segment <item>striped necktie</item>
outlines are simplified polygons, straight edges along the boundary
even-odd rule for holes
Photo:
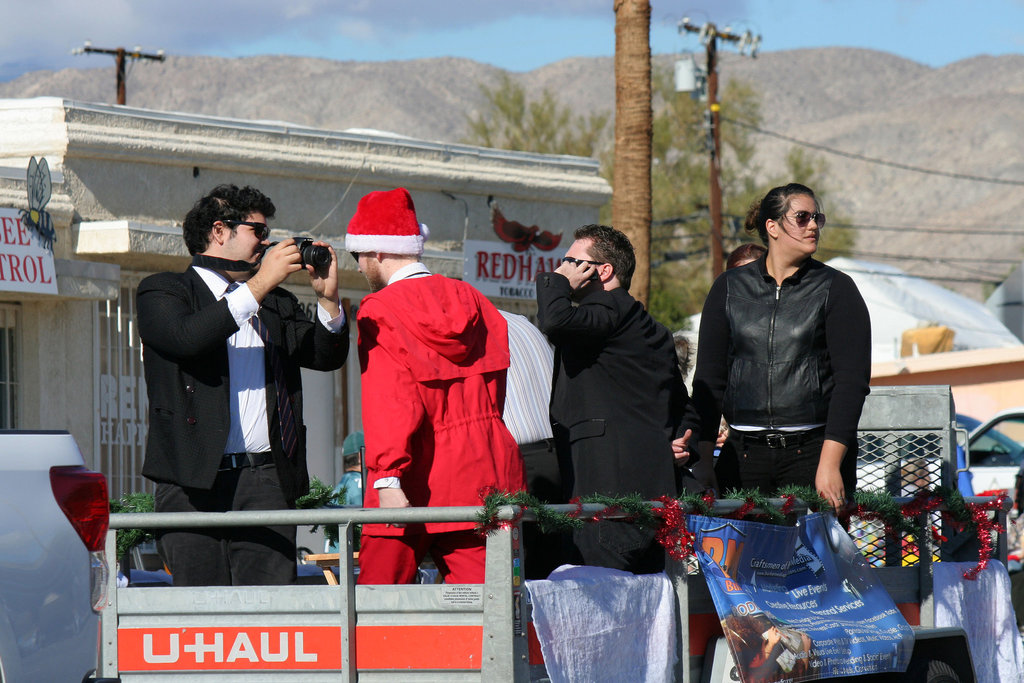
[[[276,390],[278,414],[283,450],[290,459],[294,459],[297,451],[297,427],[289,395],[282,356],[277,346],[271,341],[268,329],[258,315],[254,315],[248,321],[263,342],[265,349],[265,355],[273,374]],[[240,285],[236,282],[232,282],[225,292],[230,293]]]

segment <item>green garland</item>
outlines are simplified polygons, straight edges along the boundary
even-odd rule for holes
[[[948,487],[938,487],[931,489],[923,489],[907,503],[900,505],[890,493],[882,491],[855,491],[851,500],[837,515],[845,525],[853,517],[876,520],[883,525],[887,536],[921,535],[928,531],[927,514],[944,505],[943,516],[955,523],[960,530],[977,534],[983,548],[992,544],[981,537],[1005,531],[984,520],[984,513],[1002,505],[1002,496],[986,504],[968,504],[960,492]],[[612,514],[625,513],[626,519],[646,528],[660,529],[663,524],[661,516],[638,494],[619,497],[597,495],[583,496],[570,502],[575,505],[593,503],[606,506],[606,511],[585,515],[579,510],[567,513],[556,513],[545,503],[525,492],[512,493],[491,491],[483,495],[483,508],[477,515],[477,531],[482,534],[490,533],[502,526],[497,519],[499,507],[511,505],[531,510],[537,517],[538,526],[543,533],[559,533],[581,528],[584,523],[598,521]],[[693,514],[729,518],[750,518],[775,524],[792,524],[795,501],[802,500],[811,513],[830,508],[825,500],[814,488],[789,485],[779,489],[773,497],[766,496],[755,490],[728,490],[720,500],[738,500],[744,503],[733,512],[715,511],[714,506],[715,498],[710,494],[683,493],[676,499]],[[770,498],[783,498],[785,503],[779,509]]]
[[[154,498],[152,494],[141,492],[124,494],[120,499],[110,501],[110,512],[115,513],[145,513],[154,511]],[[136,546],[147,541],[152,540],[154,536],[151,530],[133,528],[131,529],[118,529],[116,536],[117,558],[123,558]]]
[[[296,500],[296,509],[313,509],[331,506],[343,506],[346,502],[346,495],[343,489],[335,493],[333,488],[329,487],[315,476],[310,480],[310,492]],[[334,524],[325,524],[323,530],[326,540],[332,544],[337,545],[338,541],[338,527]],[[317,533],[320,525],[313,525],[309,528],[311,533]]]

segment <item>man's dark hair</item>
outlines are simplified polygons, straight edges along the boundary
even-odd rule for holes
[[[235,185],[223,184],[215,187],[206,195],[197,201],[186,216],[183,225],[183,236],[190,255],[203,253],[209,245],[213,224],[217,221],[244,221],[251,213],[262,213],[268,221],[274,216],[276,209],[271,200],[260,191],[250,186],[239,188]],[[232,231],[236,230],[237,226],[231,226]]]
[[[633,246],[626,235],[612,227],[604,225],[590,224],[578,228],[573,235],[576,240],[587,239],[591,240],[589,251],[593,260],[612,265],[614,273],[618,278],[620,285],[628,291],[635,268],[635,252]]]

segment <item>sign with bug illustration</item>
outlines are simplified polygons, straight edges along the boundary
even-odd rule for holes
[[[53,294],[58,294],[53,254],[53,246],[56,241],[56,234],[51,215],[44,209],[51,196],[51,177],[46,158],[37,159],[33,157],[29,162],[27,174],[27,209],[0,208],[0,290]]]

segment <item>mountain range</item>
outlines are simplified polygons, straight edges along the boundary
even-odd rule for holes
[[[777,177],[783,172],[786,153],[795,145],[827,163],[828,203],[824,209],[849,217],[859,231],[854,258],[894,265],[980,300],[1021,262],[1024,241],[1024,55],[980,56],[935,69],[888,53],[852,48],[821,48],[763,53],[754,59],[724,52],[719,54],[720,79],[741,79],[760,94],[762,123],[752,134],[757,150],[754,161],[759,177]],[[169,56],[163,63],[132,62],[127,75],[128,106],[244,119],[282,121],[328,129],[373,128],[427,140],[461,142],[468,133],[468,117],[487,106],[481,86],[495,87],[505,73],[534,97],[547,90],[575,113],[614,112],[614,64],[612,58],[570,58],[521,74],[457,57],[385,62],[360,62],[277,56],[230,58]],[[104,67],[31,72],[0,85],[0,98],[51,96],[91,102],[113,102],[115,86],[113,63]],[[657,55],[657,66],[670,69],[677,56]]]

